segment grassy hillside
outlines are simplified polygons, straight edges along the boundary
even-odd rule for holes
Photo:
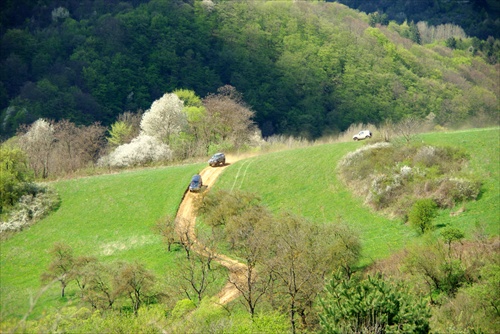
[[[139,260],[163,278],[172,268],[174,254],[166,253],[159,236],[155,235],[150,228],[158,218],[166,214],[174,214],[192,174],[204,168],[205,163],[184,166],[141,170],[117,174],[53,182],[63,200],[59,210],[34,226],[1,244],[0,266],[1,317],[21,317],[28,310],[30,296],[36,295],[40,288],[40,276],[50,261],[48,251],[56,241],[63,241],[73,247],[76,255],[94,255],[105,261],[123,260],[130,261]],[[350,224],[361,236],[363,247],[363,258],[360,265],[366,265],[374,259],[383,258],[410,243],[420,240],[415,231],[398,220],[392,220],[374,212],[363,204],[363,200],[353,196],[337,178],[336,167],[339,160],[347,153],[365,144],[367,142],[349,142],[322,145],[267,154],[239,161],[228,167],[216,182],[216,188],[249,190],[261,195],[265,204],[275,211],[286,210],[305,216],[318,223],[333,223],[341,219]],[[421,135],[418,139],[430,144],[441,144],[461,146],[471,154],[470,171],[484,181],[479,201],[467,203],[465,213],[451,218],[448,211],[444,211],[435,219],[435,224],[446,224],[463,229],[470,238],[477,223],[485,223],[488,234],[499,234],[500,218],[500,169],[499,150],[500,132],[498,128]],[[67,299],[60,299],[58,286],[54,286],[44,293],[34,309],[33,316],[37,316],[63,306],[66,301],[76,300],[76,288],[73,283],[67,290]]]
[[[350,142],[324,145],[269,154],[237,162],[221,176],[217,186],[221,188],[240,189],[255,192],[261,195],[264,202],[274,210],[287,210],[310,218],[318,223],[334,222],[341,218],[360,233],[364,250],[362,264],[368,263],[373,259],[382,258],[410,243],[419,240],[415,231],[400,220],[391,220],[375,212],[363,204],[363,199],[354,197],[338,179],[335,171],[338,161],[347,153],[367,143],[358,143]],[[459,146],[463,147],[471,156],[470,171],[483,180],[482,193],[478,201],[467,203],[465,213],[451,218],[448,211],[442,211],[434,222],[437,226],[448,225],[463,229],[469,238],[478,224],[485,224],[488,234],[498,234],[500,226],[500,197],[499,128],[441,133],[421,134],[417,139],[429,144]]]
[[[75,255],[93,255],[104,261],[124,260],[130,262],[137,260],[143,263],[157,274],[164,276],[172,263],[173,255],[166,252],[160,237],[151,231],[151,226],[163,215],[175,213],[192,175],[202,169],[204,165],[196,164],[183,166],[125,172],[116,174],[61,181],[52,184],[60,194],[62,201],[59,210],[29,229],[0,244],[1,248],[1,270],[0,274],[1,316],[22,316],[28,309],[30,296],[35,296],[41,287],[40,276],[50,262],[49,250],[55,242],[62,241],[74,248]],[[66,301],[59,298],[59,287],[55,285],[45,292],[33,311],[35,316],[61,306]],[[67,291],[67,300],[73,299],[77,287],[71,283]]]

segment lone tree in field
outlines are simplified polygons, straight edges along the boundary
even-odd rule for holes
[[[176,229],[176,218],[172,216],[168,215],[157,220],[156,224],[153,226],[153,230],[162,236],[163,240],[167,245],[167,248],[170,253],[171,247],[175,242],[179,242],[179,238]]]
[[[73,255],[73,251],[71,247],[67,244],[60,242],[56,242],[50,252],[52,256],[52,261],[49,265],[48,271],[42,274],[42,281],[47,282],[55,280],[59,281],[61,284],[61,297],[65,297],[65,289],[70,281],[74,278],[73,274],[74,274],[75,259]]]

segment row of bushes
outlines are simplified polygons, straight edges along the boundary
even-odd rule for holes
[[[5,217],[0,222],[0,239],[5,239],[13,233],[20,231],[34,224],[43,218],[52,211],[56,210],[60,203],[60,199],[56,191],[48,186],[34,183],[25,183],[23,189],[24,195],[21,196],[16,204],[10,208],[3,216]]]
[[[355,193],[364,197],[367,204],[377,210],[383,211],[394,217],[401,217],[407,220],[409,214],[414,206],[428,209],[434,205],[440,208],[453,208],[457,203],[476,199],[480,192],[481,182],[466,173],[465,167],[469,157],[467,153],[461,149],[450,147],[440,147],[411,143],[406,145],[381,142],[371,145],[367,145],[345,156],[339,165],[339,171],[342,178]],[[422,205],[421,199],[430,199],[433,204]]]

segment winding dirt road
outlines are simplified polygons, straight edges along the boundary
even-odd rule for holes
[[[187,191],[177,213],[176,220],[176,230],[182,241],[188,239],[191,244],[191,249],[197,253],[206,256],[211,256],[214,260],[228,269],[230,273],[228,282],[218,294],[219,304],[223,305],[228,303],[240,296],[240,292],[232,282],[244,282],[246,279],[246,265],[243,264],[224,255],[217,254],[197,241],[195,233],[196,214],[194,202],[199,194],[193,193]],[[221,167],[208,167],[200,172],[204,186],[211,187],[215,182],[217,178],[228,165]],[[188,235],[186,238],[186,232]]]

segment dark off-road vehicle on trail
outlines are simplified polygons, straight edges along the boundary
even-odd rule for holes
[[[213,155],[208,162],[210,166],[214,167],[219,166],[224,166],[226,161],[225,154],[223,153],[217,153]]]
[[[201,176],[199,174],[195,174],[192,178],[192,179],[189,186],[189,191],[192,192],[196,192],[200,191],[203,185]]]

